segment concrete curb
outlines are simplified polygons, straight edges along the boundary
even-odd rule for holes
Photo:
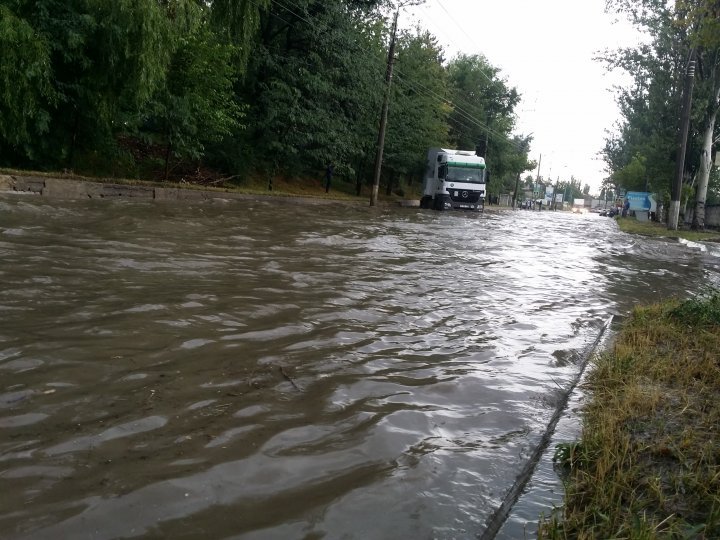
[[[365,203],[336,199],[239,193],[231,191],[216,191],[197,189],[185,189],[177,187],[163,187],[148,185],[131,185],[47,177],[14,175],[0,175],[0,191],[31,194],[64,199],[107,199],[126,198],[176,201],[228,200],[227,199],[290,204],[315,205],[341,205],[357,207],[364,207]],[[386,203],[381,203],[380,206],[391,206]]]

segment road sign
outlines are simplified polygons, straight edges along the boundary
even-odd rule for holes
[[[626,193],[626,197],[630,205],[630,210],[637,211],[649,211],[651,207],[650,193],[644,192],[636,192],[630,191]]]

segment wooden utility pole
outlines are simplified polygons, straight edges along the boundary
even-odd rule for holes
[[[681,195],[684,172],[685,159],[690,117],[695,69],[695,49],[693,48],[690,52],[687,65],[683,90],[677,151],[675,177],[671,187],[671,198],[667,226],[668,230],[677,230],[678,226]]]
[[[386,76],[386,84],[384,100],[382,109],[378,136],[375,165],[373,184],[370,201],[370,206],[376,206],[377,204],[383,154],[389,104],[394,61],[394,55],[396,39],[397,26],[400,8],[398,7],[395,14],[392,30],[392,35],[389,49]]]
[[[513,210],[517,209],[517,198],[521,173],[518,173],[516,179],[515,189],[513,199]]]

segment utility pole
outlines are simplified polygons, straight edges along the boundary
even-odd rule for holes
[[[682,99],[682,104],[680,120],[680,127],[678,138],[675,177],[671,187],[671,198],[667,226],[668,230],[678,230],[678,225],[681,195],[684,172],[685,159],[690,117],[695,69],[695,48],[690,50],[686,71]]]
[[[385,93],[381,116],[377,145],[373,185],[371,195],[370,206],[376,206],[377,204],[383,154],[386,129],[392,77],[393,71],[397,26],[400,6],[398,7],[395,14],[392,30],[392,35],[389,49],[386,74],[386,84]]]
[[[516,210],[517,208],[517,198],[521,173],[518,173],[516,178],[516,182],[515,187],[513,199],[513,209]]]

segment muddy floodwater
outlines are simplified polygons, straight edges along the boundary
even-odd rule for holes
[[[473,214],[233,201],[179,204],[122,200],[62,201],[0,193],[0,538],[85,538],[389,539],[472,538],[479,536],[542,436],[562,391],[577,374],[582,355],[610,315],[623,316],[636,304],[689,293],[719,282],[720,253],[711,246],[635,237],[619,232],[613,220],[595,215],[526,211]]]

